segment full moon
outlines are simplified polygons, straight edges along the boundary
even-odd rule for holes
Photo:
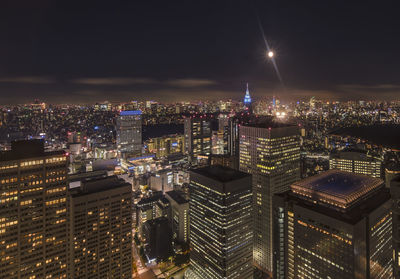
[[[271,58],[274,56],[274,52],[273,51],[269,51],[268,53],[268,57]]]

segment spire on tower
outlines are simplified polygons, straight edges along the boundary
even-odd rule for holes
[[[250,96],[248,83],[246,83],[246,93],[244,99],[244,104],[247,105],[251,103],[251,98]]]

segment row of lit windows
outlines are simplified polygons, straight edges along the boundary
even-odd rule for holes
[[[13,178],[3,179],[1,180],[0,183],[3,184],[13,183],[18,181],[17,177],[11,177]]]
[[[15,221],[8,222],[2,223],[4,222],[0,223],[0,228],[3,228],[13,226],[17,224],[18,224],[18,220],[13,220]],[[3,219],[5,219],[4,217]]]
[[[336,234],[334,234],[318,227],[314,226],[310,224],[308,224],[299,220],[297,220],[298,223],[303,226],[310,228],[314,230],[322,233],[327,235],[331,235],[333,237],[350,245],[352,244],[352,241],[344,238]]]
[[[66,189],[65,185],[64,187],[59,187],[47,190],[46,189],[46,194],[50,194],[64,191],[66,190]]]
[[[4,165],[0,166],[0,170],[10,169],[15,168],[19,167],[18,166],[17,164],[12,164],[10,165]]]
[[[21,162],[20,165],[21,167],[30,166],[38,165],[43,164],[43,160],[32,160],[34,161],[29,161]]]
[[[46,202],[46,206],[52,205],[65,202],[66,200],[66,198],[60,198],[62,199],[57,199],[49,201]]]
[[[66,161],[66,157],[62,156],[64,157],[55,157],[46,159],[46,163],[52,163]]]

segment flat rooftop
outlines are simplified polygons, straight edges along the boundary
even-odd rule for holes
[[[368,195],[363,201],[356,204],[352,207],[344,211],[333,207],[328,207],[324,205],[320,204],[316,204],[309,199],[308,200],[290,191],[289,191],[275,195],[280,196],[295,202],[297,206],[305,208],[311,211],[319,213],[336,219],[341,222],[344,222],[350,224],[355,224],[363,218],[384,204],[390,201],[391,197],[389,189],[384,187],[381,187],[375,191],[373,195]]]
[[[65,151],[59,150],[61,151],[45,151],[44,146],[44,140],[34,139],[32,140],[23,140],[13,141],[11,144],[11,150],[7,151],[0,151],[0,161],[7,161],[27,159],[39,157],[58,155],[63,155]]]
[[[213,166],[209,166],[201,168],[190,170],[193,172],[199,174],[203,176],[208,177],[219,182],[224,183],[240,179],[245,177],[250,176],[249,174],[242,172],[226,167],[219,165],[211,165]]]
[[[92,194],[112,190],[121,187],[132,186],[124,180],[119,178],[116,176],[109,176],[104,178],[99,178],[87,181],[84,182],[82,187],[80,188],[73,188],[73,191],[72,196],[75,197]]]
[[[359,161],[370,161],[370,162],[374,161],[378,161],[378,159],[371,157],[373,156],[368,156],[368,154],[364,151],[355,151],[351,150],[353,151],[344,151],[337,153],[331,155],[331,158],[334,159],[341,159]]]
[[[181,194],[174,190],[166,192],[166,196],[167,195],[172,198],[175,202],[179,204],[183,204],[188,203],[188,199],[187,201]]]
[[[243,123],[243,126],[253,127],[260,128],[276,128],[293,127],[297,127],[297,125],[293,123],[287,122],[281,122],[277,121],[272,117],[254,117],[250,119],[249,119],[247,123]]]
[[[141,206],[155,202],[161,199],[162,195],[163,196],[161,191],[159,192],[155,192],[153,196],[147,198],[143,198],[139,201],[137,205],[140,206]]]
[[[343,209],[347,209],[353,205],[359,200],[364,198],[382,186],[383,182],[381,179],[363,175],[346,172],[338,170],[330,170],[320,174],[305,179],[291,185],[291,189],[293,193],[304,198],[315,200],[320,203],[336,207]]]

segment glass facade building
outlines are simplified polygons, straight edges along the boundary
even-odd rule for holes
[[[390,195],[389,191],[380,179],[336,170],[330,170],[321,174],[303,180],[292,185],[290,191],[274,195],[274,278],[278,279],[303,278],[357,278],[393,278],[392,255],[392,219]]]
[[[279,193],[288,190],[291,184],[300,179],[300,145],[299,130],[297,126],[285,126],[274,123],[263,123],[255,125],[241,125],[239,131],[239,170],[248,173],[252,174],[254,234],[254,238],[253,259],[256,266],[263,271],[271,273],[273,269],[272,262],[273,255],[272,244],[272,198],[275,193]]]
[[[211,150],[212,140],[211,142],[212,135],[212,131],[211,122],[203,118],[194,118],[190,117],[185,119],[184,125],[185,143],[186,152],[190,155],[193,160],[199,155],[211,155]]]
[[[141,154],[142,150],[142,118],[140,109],[133,111],[121,111],[116,121],[116,137],[118,150],[122,153],[137,154]]]
[[[191,268],[191,278],[202,279],[248,279],[253,278],[252,255],[252,203],[251,176],[222,166],[211,166],[203,168],[192,170],[190,174],[190,234],[191,256],[190,262]]]

